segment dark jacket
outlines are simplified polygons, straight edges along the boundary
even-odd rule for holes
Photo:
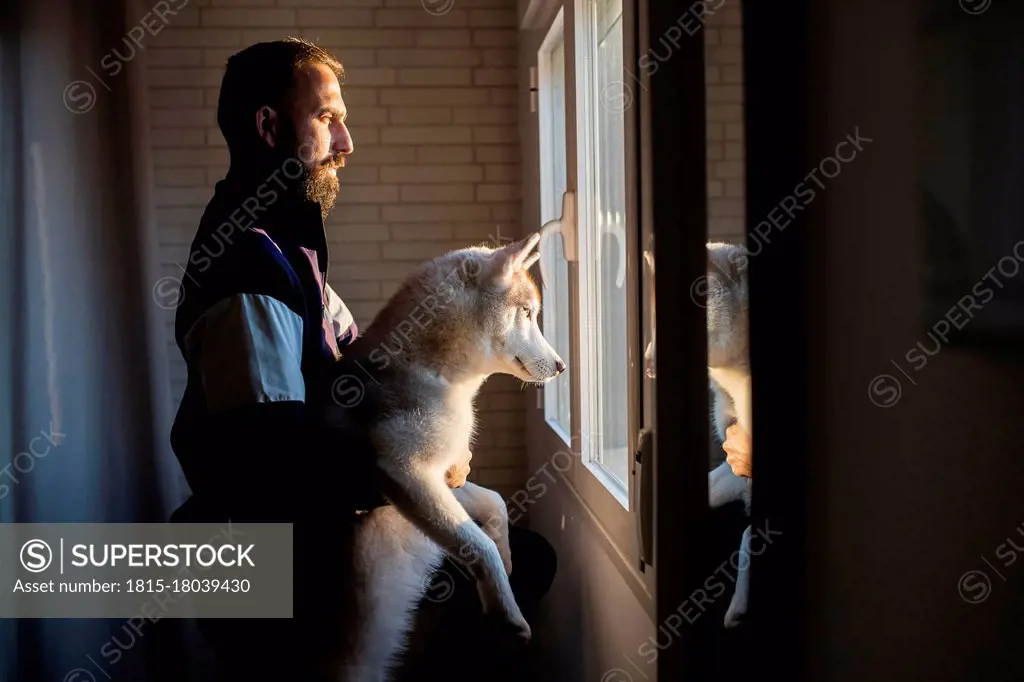
[[[356,499],[367,453],[334,441],[321,423],[322,406],[330,399],[329,370],[358,331],[349,311],[327,284],[328,250],[320,205],[300,198],[285,189],[280,172],[245,176],[234,171],[217,185],[192,244],[175,321],[175,339],[188,367],[187,385],[171,432],[171,444],[195,496],[229,511],[238,519],[295,521],[301,507],[309,512],[314,502],[322,508],[340,500],[347,507],[367,506]]]

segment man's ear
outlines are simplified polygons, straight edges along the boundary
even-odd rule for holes
[[[279,141],[280,129],[278,112],[269,106],[262,106],[256,113],[256,125],[259,136],[267,143],[270,148],[275,148]]]

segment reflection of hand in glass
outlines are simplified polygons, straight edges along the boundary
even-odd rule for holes
[[[727,454],[726,460],[735,475],[743,477],[752,478],[752,444],[750,435],[736,423],[726,429],[726,439],[723,444],[723,448]]]

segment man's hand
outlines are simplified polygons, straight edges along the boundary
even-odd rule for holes
[[[727,454],[726,461],[736,476],[752,478],[752,444],[750,435],[736,423],[726,429],[726,439],[722,447]]]
[[[445,472],[445,481],[449,488],[458,488],[464,485],[471,470],[469,463],[472,457],[472,453],[468,453],[464,462],[454,464]]]

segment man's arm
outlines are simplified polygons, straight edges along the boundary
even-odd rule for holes
[[[196,323],[186,337],[186,347],[201,378],[208,412],[219,413],[250,405],[294,402],[300,404],[305,402],[305,382],[301,371],[303,324],[301,316],[283,302],[269,295],[241,293],[230,296],[211,306]]]
[[[208,309],[188,331],[185,345],[190,372],[198,377],[206,407],[204,416],[196,422],[196,433],[188,435],[202,460],[192,463],[213,493],[233,509],[260,515],[271,514],[287,520],[302,493],[303,481],[322,478],[311,465],[316,452],[316,429],[306,408],[306,386],[301,370],[303,321],[297,312],[280,300],[268,295],[242,293],[226,297]]]

